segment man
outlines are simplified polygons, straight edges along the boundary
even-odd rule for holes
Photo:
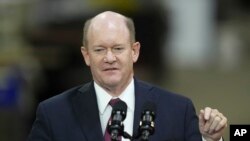
[[[83,45],[81,49],[85,62],[90,68],[93,78],[93,82],[73,88],[43,102],[38,105],[37,116],[29,137],[29,141],[103,141],[107,123],[111,113],[112,107],[108,104],[111,99],[118,98],[126,103],[128,107],[127,112],[127,116],[124,122],[124,130],[131,135],[137,135],[142,107],[146,101],[154,102],[156,106],[155,133],[149,137],[150,141],[176,140],[181,141],[199,141],[203,140],[212,141],[217,141],[222,140],[222,134],[227,125],[227,119],[217,110],[208,107],[200,111],[198,120],[192,102],[187,98],[164,90],[138,80],[134,78],[133,65],[137,60],[139,56],[140,47],[140,43],[135,41],[135,30],[132,20],[120,14],[111,11],[107,11],[99,14],[85,23]],[[122,138],[122,141],[127,140]]]

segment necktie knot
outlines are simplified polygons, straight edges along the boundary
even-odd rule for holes
[[[118,98],[115,99],[111,99],[109,102],[109,105],[112,107],[119,101],[121,100]]]

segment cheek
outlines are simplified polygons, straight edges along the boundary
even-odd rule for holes
[[[92,61],[90,63],[90,68],[93,76],[94,75],[96,77],[97,77],[101,74],[100,70],[101,70],[98,65],[99,64],[97,64]]]
[[[134,65],[133,58],[125,58],[123,61],[122,68],[123,66],[126,70],[130,70],[133,69],[133,63]]]
[[[101,58],[94,56],[93,55],[90,59],[90,65],[92,68],[96,68],[96,69],[101,67],[102,66],[102,62]],[[95,71],[95,70],[94,69],[94,71]]]

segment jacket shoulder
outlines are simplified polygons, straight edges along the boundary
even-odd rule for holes
[[[146,89],[150,92],[148,93],[154,97],[159,97],[157,98],[161,101],[162,100],[167,101],[165,100],[170,101],[174,101],[178,102],[176,101],[185,102],[191,102],[191,99],[187,97],[184,95],[170,91],[170,90],[160,87],[156,85],[152,84],[139,80],[137,80],[138,85],[139,84],[141,88]]]
[[[88,89],[90,85],[90,82],[88,83],[77,86],[71,88],[61,93],[47,99],[41,102],[40,101],[40,105],[48,105],[53,104],[66,102],[68,101],[73,97],[79,93]]]

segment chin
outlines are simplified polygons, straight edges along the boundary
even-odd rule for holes
[[[105,81],[107,85],[108,84],[110,86],[115,86],[120,84],[121,80],[116,78],[117,79],[110,79]]]

